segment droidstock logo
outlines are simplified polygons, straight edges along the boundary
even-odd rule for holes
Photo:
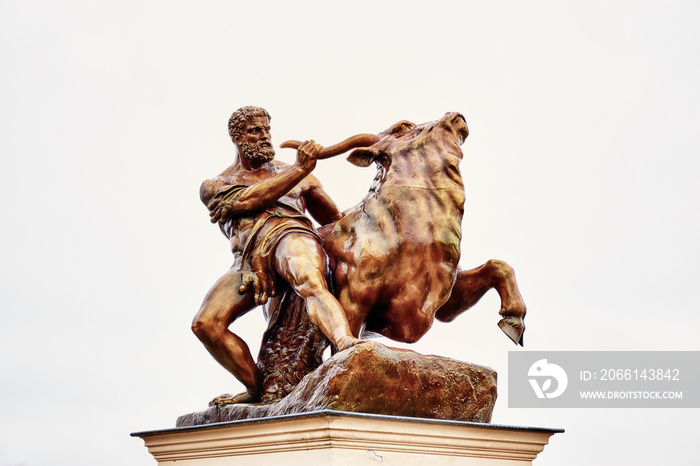
[[[558,365],[552,363],[548,363],[546,359],[542,359],[535,362],[528,371],[529,381],[534,391],[538,398],[555,398],[561,395],[566,389],[568,382],[568,378],[566,372]],[[556,387],[552,390],[552,380],[556,380]]]

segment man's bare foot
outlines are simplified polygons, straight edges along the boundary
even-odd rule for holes
[[[252,395],[247,392],[243,392],[236,395],[228,394],[224,394],[216,397],[209,402],[209,406],[219,406],[228,404],[245,403],[254,403],[258,401]]]

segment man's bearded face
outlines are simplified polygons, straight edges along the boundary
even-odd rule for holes
[[[243,140],[238,144],[245,158],[252,162],[259,163],[263,163],[271,160],[274,158],[275,152],[269,141],[258,141],[253,143]]]
[[[253,116],[245,122],[237,139],[237,143],[244,157],[252,163],[257,164],[269,161],[274,157],[275,153],[271,143],[270,127],[268,118],[265,116]]]

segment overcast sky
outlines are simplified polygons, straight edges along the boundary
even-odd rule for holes
[[[437,324],[413,349],[490,366],[499,371],[499,397],[493,423],[562,428],[536,461],[537,465],[695,464],[700,454],[697,438],[697,409],[515,409],[507,407],[508,351],[549,350],[700,350],[695,323],[698,309],[700,130],[700,8],[697,2],[648,1],[363,1],[113,1],[0,1],[0,178],[2,233],[0,249],[0,466],[152,465],[156,462],[131,432],[173,427],[178,415],[203,409],[216,394],[241,391],[242,386],[217,365],[190,331],[190,322],[208,288],[231,264],[230,248],[198,199],[198,185],[230,164],[235,150],[225,130],[229,114],[241,105],[261,105],[271,112],[273,142],[311,138],[327,146],[355,133],[381,131],[398,120],[431,121],[450,111],[463,112],[471,129],[461,167],[467,194],[461,266],[468,269],[496,257],[513,265],[528,307],[526,349],[517,349],[497,327],[499,303],[495,291],[451,324]],[[360,202],[374,175],[374,168],[360,169],[339,158],[320,162],[315,172],[342,210]],[[256,351],[265,324],[260,312],[252,312],[233,327]],[[292,163],[294,151],[279,148],[277,158]]]

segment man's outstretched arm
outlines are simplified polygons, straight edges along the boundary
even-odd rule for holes
[[[212,222],[225,222],[230,215],[235,215],[257,211],[270,205],[283,196],[304,179],[312,171],[316,164],[316,157],[323,147],[311,141],[306,141],[297,149],[297,159],[294,164],[278,174],[247,187],[234,196],[216,196],[208,205]]]

